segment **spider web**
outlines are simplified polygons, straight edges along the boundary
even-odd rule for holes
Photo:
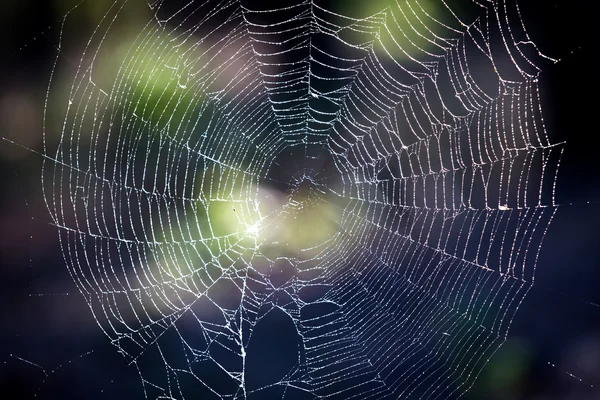
[[[229,0],[221,1],[158,1],[148,4],[153,16],[130,42],[112,29],[128,2],[115,2],[91,36],[75,72],[59,141],[46,137],[42,183],[47,207],[58,232],[68,270],[100,327],[122,354],[139,370],[146,398],[354,398],[453,399],[465,394],[489,359],[504,341],[514,316],[532,284],[541,243],[555,211],[554,186],[563,145],[549,142],[542,115],[538,79],[541,63],[549,61],[528,37],[517,3],[499,1],[459,3],[424,1],[388,2],[372,15],[346,15],[333,3],[310,1],[263,3]],[[123,40],[118,58],[109,44]],[[272,358],[273,347],[290,359]]]

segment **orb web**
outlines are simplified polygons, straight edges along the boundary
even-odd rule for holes
[[[554,188],[562,147],[549,141],[542,114],[538,79],[543,63],[553,61],[539,52],[527,34],[517,3],[505,2],[390,1],[368,16],[317,0],[269,3],[226,1],[149,2],[150,18],[131,38],[113,29],[129,2],[115,2],[95,29],[74,72],[59,141],[46,139],[42,182],[48,211],[57,228],[68,270],[103,332],[140,373],[145,398],[228,398],[451,399],[463,396],[505,339],[512,320],[534,280],[536,262],[544,235],[555,211]],[[274,358],[261,336],[288,356],[284,361]]]

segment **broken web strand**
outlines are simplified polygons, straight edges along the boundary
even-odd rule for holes
[[[268,291],[275,289],[265,274],[249,277],[261,248],[248,244],[238,231],[221,236],[212,225],[203,233],[198,214],[223,202],[235,203],[235,219],[254,226],[258,186],[270,177],[273,159],[285,148],[303,147],[306,164],[310,149],[321,145],[334,159],[336,185],[328,189],[333,196],[324,200],[341,211],[343,220],[332,244],[304,262],[324,272],[308,280],[295,279],[290,286],[294,291],[324,283],[330,288],[318,303],[333,304],[337,311],[315,318],[332,321],[315,326],[301,315],[308,303],[294,296],[294,307],[275,306],[294,320],[306,351],[305,369],[284,384],[319,396],[372,398],[407,396],[436,399],[463,393],[505,337],[513,317],[533,280],[533,264],[554,210],[553,196],[548,205],[541,202],[546,177],[559,167],[555,157],[562,147],[549,144],[539,109],[536,66],[521,51],[504,4],[481,5],[484,17],[466,25],[442,2],[456,19],[453,25],[435,19],[418,3],[398,3],[368,18],[349,18],[309,1],[275,10],[254,10],[231,0],[210,5],[191,2],[167,19],[160,17],[162,2],[153,3],[157,18],[139,36],[111,91],[96,86],[91,69],[82,68],[76,75],[59,149],[51,155],[53,198],[46,197],[55,224],[61,228],[61,244],[73,277],[105,333],[139,366],[138,357],[156,349],[162,354],[161,339],[176,330],[186,354],[183,368],[176,368],[162,355],[167,381],[150,382],[140,368],[145,385],[174,398],[185,397],[177,374],[196,376],[192,366],[202,358],[214,363],[242,386],[233,393],[219,393],[199,378],[198,383],[219,397],[246,396],[245,366],[233,371],[220,365],[209,349],[221,340],[237,337],[238,349],[229,349],[243,359],[262,304],[269,304],[268,296],[246,284],[259,279]],[[211,288],[222,276],[238,282],[242,299],[236,311],[240,327],[206,321],[193,308],[201,299],[209,302],[229,321],[236,314],[212,300]],[[499,78],[497,95],[476,81],[469,70],[468,40],[490,59]],[[496,65],[490,32],[496,27],[519,80],[508,80]],[[181,319],[192,316],[208,343],[196,350],[177,326]],[[448,90],[437,86],[440,70],[444,70],[461,108],[451,110],[444,102]],[[320,34],[356,56],[343,57],[312,38]],[[183,17],[213,9],[188,30]],[[176,55],[189,60],[172,63],[175,48],[190,46]],[[294,168],[278,163],[280,169],[312,170],[293,161]],[[219,32],[207,28],[212,21],[225,21]],[[83,159],[86,135],[91,136],[88,160]],[[338,77],[322,77],[313,67],[336,73]],[[251,22],[260,13],[270,22]],[[219,279],[203,274],[214,267]],[[229,68],[235,71],[225,79],[219,80]],[[287,212],[272,212],[272,221]],[[98,60],[83,58],[81,66]],[[142,138],[152,137],[144,150]],[[249,332],[244,343],[243,324]],[[539,201],[530,202],[531,191]]]

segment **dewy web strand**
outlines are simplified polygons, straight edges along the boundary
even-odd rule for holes
[[[319,0],[268,3],[245,1],[158,1],[149,4],[152,15],[140,30],[114,50],[118,24],[132,1],[115,1],[90,38],[74,75],[59,141],[46,137],[42,182],[49,213],[59,232],[61,247],[71,275],[102,330],[140,372],[146,398],[213,398],[456,399],[464,394],[505,339],[514,316],[534,281],[536,259],[555,209],[554,189],[562,146],[549,141],[541,110],[538,76],[544,63],[552,60],[541,54],[526,32],[519,8],[514,2],[391,1],[372,14],[360,16]],[[272,326],[289,329],[292,358],[264,370],[265,340]]]

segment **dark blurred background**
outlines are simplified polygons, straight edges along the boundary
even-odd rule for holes
[[[39,193],[44,103],[52,66],[55,61],[63,17],[79,0],[3,0],[0,6],[0,135],[21,145],[3,139],[0,143],[0,174],[2,185],[0,202],[0,386],[4,398],[31,398],[70,399],[143,398],[138,372],[122,358],[102,334],[64,267],[55,227],[51,226]],[[542,99],[547,127],[553,142],[567,141],[557,186],[557,202],[561,205],[546,237],[538,264],[535,284],[516,315],[508,340],[486,367],[472,390],[465,397],[469,399],[588,400],[600,398],[600,234],[600,162],[598,142],[597,32],[591,3],[580,1],[525,1],[520,2],[523,19],[530,35],[542,52],[561,61],[545,65],[541,78]],[[94,24],[112,2],[108,0],[90,0],[84,4],[88,18],[77,21],[81,35],[64,40],[82,40],[90,36]],[[62,54],[68,64],[70,54]]]

